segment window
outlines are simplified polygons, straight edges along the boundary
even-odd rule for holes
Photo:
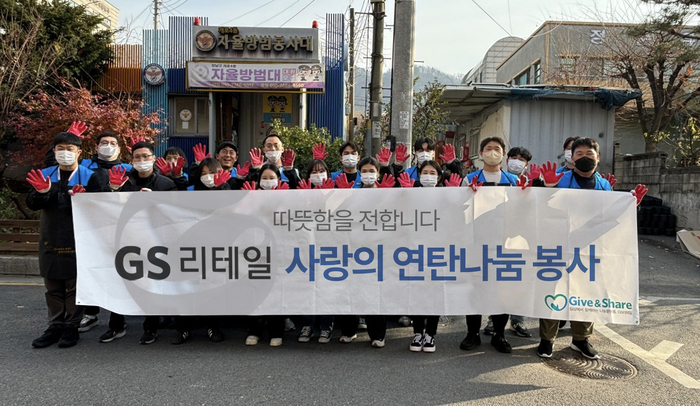
[[[533,76],[534,76],[533,80],[533,84],[540,84],[541,82],[541,64],[540,62],[536,62],[533,66]]]
[[[171,133],[176,136],[209,135],[209,107],[207,98],[187,97],[177,97],[172,99],[174,114],[172,114],[174,122],[174,131]]]
[[[562,70],[562,71],[566,72],[571,73],[573,72],[575,63],[576,63],[577,57],[563,57],[562,56],[560,65]]]
[[[514,80],[514,85],[522,86],[523,85],[527,85],[529,82],[530,77],[530,73],[529,69],[517,76]]]

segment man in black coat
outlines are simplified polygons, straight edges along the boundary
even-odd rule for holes
[[[33,210],[41,210],[39,256],[40,273],[44,280],[46,291],[45,295],[49,316],[49,327],[42,336],[34,340],[31,344],[36,348],[44,348],[58,342],[60,347],[70,347],[75,345],[79,339],[78,326],[81,320],[83,311],[82,307],[76,305],[76,288],[77,268],[71,199],[75,193],[87,192],[100,192],[102,188],[91,170],[79,165],[77,159],[81,152],[82,140],[74,134],[63,132],[54,137],[53,148],[57,164],[41,170],[34,170],[29,173],[27,180],[34,188],[27,196],[27,206]]]

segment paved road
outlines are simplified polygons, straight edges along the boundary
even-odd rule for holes
[[[450,325],[440,328],[435,354],[411,353],[407,348],[412,334],[410,328],[390,327],[385,349],[371,349],[366,333],[351,345],[298,343],[291,332],[280,348],[271,348],[264,342],[255,347],[244,347],[245,329],[231,327],[224,330],[227,340],[217,344],[207,341],[204,330],[196,330],[191,341],[181,346],[169,345],[174,331],[164,330],[157,342],[149,346],[138,345],[141,318],[128,318],[127,336],[109,344],[97,343],[97,338],[106,328],[104,310],[98,327],[85,334],[76,348],[60,349],[55,346],[41,350],[32,349],[29,342],[42,331],[46,316],[40,279],[0,277],[0,405],[221,405],[230,404],[253,405],[435,405],[463,404],[490,405],[512,404],[661,405],[700,405],[700,313],[700,261],[679,251],[672,237],[639,240],[640,264],[641,326],[599,325],[592,341],[601,352],[628,360],[639,369],[638,377],[625,381],[597,381],[565,375],[544,365],[534,353],[539,339],[508,337],[515,350],[511,356],[498,353],[486,341],[476,351],[464,352],[457,347],[465,332],[464,317],[451,317]],[[570,330],[563,330],[554,350],[569,353]],[[527,320],[527,326],[536,332],[536,320]]]

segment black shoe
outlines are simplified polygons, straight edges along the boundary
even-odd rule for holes
[[[225,337],[224,336],[222,332],[217,328],[209,328],[207,332],[210,341],[215,342],[219,342],[223,341]]]
[[[460,344],[460,349],[465,350],[470,350],[476,346],[481,344],[481,339],[478,333],[476,334],[472,334],[474,335],[469,334],[464,338]]]
[[[512,349],[510,345],[502,334],[494,334],[491,339],[491,345],[498,351],[502,353],[512,353]]]
[[[61,339],[63,332],[62,328],[57,326],[50,326],[40,337],[32,341],[32,346],[35,348],[43,348],[47,347],[56,343]]]
[[[520,324],[516,324],[515,326],[511,326],[511,329],[515,334],[516,335],[520,337],[531,337],[532,335],[527,328]]]
[[[79,334],[78,327],[72,326],[74,327],[66,327],[64,330],[59,342],[58,343],[58,347],[63,348],[68,348],[76,345],[79,339]]]
[[[567,321],[565,320],[560,320],[559,323],[559,329],[561,329],[566,325]]]
[[[155,342],[158,336],[156,331],[144,331],[140,339],[140,344],[146,345]]]
[[[583,340],[573,340],[570,347],[574,350],[580,353],[585,357],[589,359],[599,359],[600,357],[598,353],[589,342],[587,338]]]
[[[537,349],[537,354],[542,358],[552,358],[553,342],[547,340],[541,339],[540,343]]]
[[[85,315],[82,319],[79,326],[78,331],[82,333],[82,332],[86,332],[88,331],[97,325],[98,321],[98,320],[97,316],[93,315]]]
[[[110,328],[104,334],[99,337],[99,342],[106,343],[110,342],[118,338],[124,337],[126,333],[125,329],[125,325],[121,330],[118,331]]]
[[[483,331],[484,334],[487,335],[493,335],[494,333],[494,328],[493,323],[491,319],[488,319],[487,324]]]
[[[190,331],[177,331],[177,335],[171,340],[171,344],[176,345],[180,345],[186,342],[188,339],[190,335]]]

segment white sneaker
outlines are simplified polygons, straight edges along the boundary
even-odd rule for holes
[[[246,338],[245,345],[249,346],[253,346],[258,344],[259,338],[258,336],[250,335]]]
[[[379,340],[374,340],[371,342],[371,346],[375,348],[383,348],[385,345],[385,340],[383,339]]]
[[[277,347],[282,345],[283,341],[283,339],[281,338],[272,338],[270,341],[270,346],[273,347]]]
[[[306,326],[302,327],[300,336],[298,337],[298,341],[301,342],[305,343],[310,341],[311,337],[314,335],[313,330],[311,326]]]
[[[79,325],[78,332],[86,332],[93,328],[93,327],[97,326],[98,319],[97,316],[93,315],[84,315]]]
[[[325,344],[330,342],[331,338],[331,334],[332,334],[331,330],[322,330],[319,337],[318,342],[322,344]]]
[[[410,351],[414,352],[418,352],[422,351],[423,341],[423,335],[419,333],[416,333],[409,347]]]
[[[358,336],[355,334],[351,336],[341,336],[339,340],[341,344],[342,343],[350,343]]]

